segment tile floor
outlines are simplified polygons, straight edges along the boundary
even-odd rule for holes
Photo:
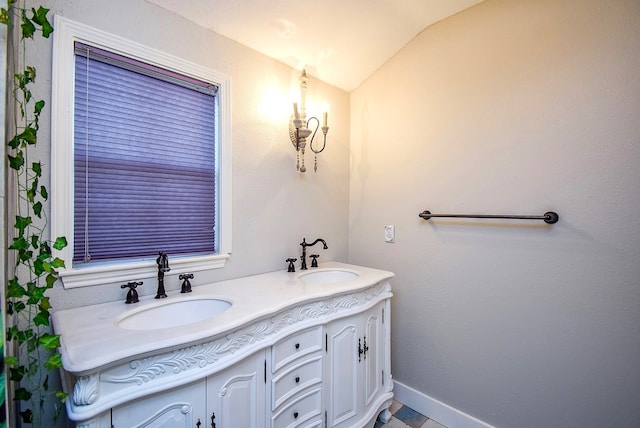
[[[375,423],[374,428],[447,428],[434,420],[433,420],[394,400],[389,409],[393,416],[389,422],[383,425],[379,420]]]

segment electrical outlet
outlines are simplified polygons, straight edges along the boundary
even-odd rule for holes
[[[384,228],[384,238],[385,242],[390,243],[394,243],[395,241],[395,226],[393,225],[385,225]]]

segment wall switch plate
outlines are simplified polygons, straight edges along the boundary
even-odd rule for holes
[[[385,242],[390,243],[396,242],[395,241],[395,226],[393,225],[385,225],[384,228],[384,238]]]

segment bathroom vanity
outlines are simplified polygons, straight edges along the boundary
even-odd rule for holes
[[[53,314],[53,327],[61,337],[63,387],[68,394],[67,415],[80,427],[92,428],[169,427],[219,428],[310,427],[371,427],[379,413],[383,422],[388,420],[393,388],[390,366],[390,324],[391,272],[328,261],[317,268],[295,272],[280,271],[198,286],[190,294],[170,293],[167,299],[157,300],[145,295],[137,304],[126,304],[122,301],[58,311]]]

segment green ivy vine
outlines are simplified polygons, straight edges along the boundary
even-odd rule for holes
[[[54,255],[53,250],[61,250],[68,244],[63,236],[51,241],[46,238],[47,222],[45,204],[48,199],[47,188],[42,184],[43,164],[30,159],[37,143],[41,115],[45,107],[45,101],[35,99],[31,89],[36,77],[36,68],[26,65],[21,67],[15,59],[13,69],[8,74],[13,76],[13,84],[7,83],[10,99],[15,103],[13,138],[7,137],[7,162],[13,175],[7,197],[16,197],[17,204],[13,227],[13,235],[8,238],[10,260],[15,259],[12,274],[10,266],[5,290],[7,321],[7,355],[5,362],[8,367],[7,378],[14,386],[12,390],[13,400],[21,402],[19,414],[23,423],[42,426],[46,404],[55,396],[53,405],[55,415],[60,414],[66,394],[61,391],[49,391],[49,372],[61,367],[61,357],[57,350],[60,344],[60,336],[51,333],[50,320],[51,305],[46,293],[58,279],[57,269],[65,267],[64,261]],[[9,0],[7,9],[0,9],[0,19],[10,30],[19,24],[20,48],[24,54],[26,41],[38,34],[47,39],[52,33],[53,28],[47,17],[49,10],[43,7],[27,9],[15,0]]]

